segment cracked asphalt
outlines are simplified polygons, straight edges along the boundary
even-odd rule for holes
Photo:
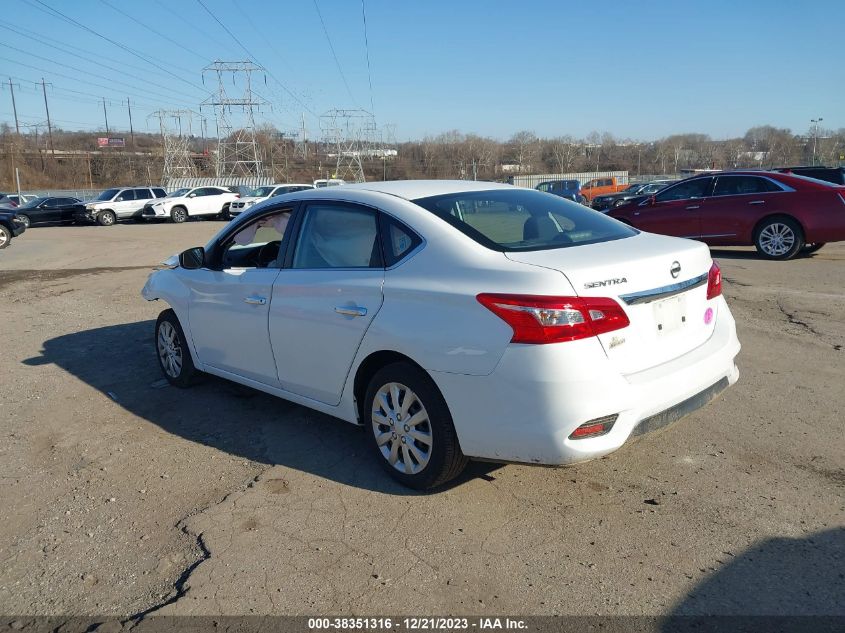
[[[363,433],[355,427],[292,404],[211,378],[189,391],[163,385],[152,346],[153,322],[163,305],[143,301],[138,294],[150,267],[176,251],[205,242],[221,225],[215,221],[184,224],[33,228],[0,254],[0,316],[4,325],[0,390],[0,613],[21,615],[268,614],[524,614],[845,614],[845,318],[845,244],[828,245],[813,256],[789,262],[759,261],[750,249],[715,249],[742,344],[739,382],[716,401],[660,432],[643,436],[607,458],[563,469],[475,463],[455,485],[431,494],[411,493],[388,480],[367,453]]]

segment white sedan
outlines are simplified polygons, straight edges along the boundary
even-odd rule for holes
[[[395,181],[302,191],[259,206],[223,228],[205,247],[192,248],[167,261],[170,267],[150,274],[142,297],[170,304],[156,323],[155,344],[162,371],[172,384],[185,388],[203,371],[246,385],[365,427],[374,456],[401,484],[420,489],[435,487],[459,475],[469,458],[562,466],[614,452],[632,436],[661,427],[698,408],[739,378],[734,360],[740,348],[732,315],[721,293],[721,275],[705,244],[645,233],[557,196],[501,184],[459,181]]]
[[[145,219],[170,219],[176,223],[183,223],[191,217],[227,217],[231,203],[241,197],[239,194],[222,187],[212,186],[179,189],[163,198],[149,202],[142,208],[141,217]]]
[[[229,215],[234,216],[250,209],[251,207],[272,197],[314,188],[312,184],[278,184],[258,187],[251,192],[249,196],[243,197],[239,200],[232,202],[229,208]]]

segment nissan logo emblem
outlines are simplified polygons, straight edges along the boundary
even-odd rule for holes
[[[681,271],[681,266],[679,262],[678,261],[674,261],[671,266],[670,269],[670,273],[673,278],[677,278],[679,275]]]

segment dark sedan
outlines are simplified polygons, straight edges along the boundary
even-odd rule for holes
[[[54,196],[56,197],[39,197],[15,209],[18,217],[26,227],[44,223],[72,223],[74,219],[74,213],[80,209],[84,210],[84,206],[78,198]]]
[[[670,180],[663,180],[629,185],[625,190],[619,192],[597,196],[592,199],[591,207],[595,210],[605,212],[610,209],[620,205],[634,197],[651,195],[670,185],[678,181]]]

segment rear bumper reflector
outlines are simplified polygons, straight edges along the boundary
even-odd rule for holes
[[[601,436],[607,434],[612,428],[618,417],[617,413],[609,416],[593,419],[579,426],[570,434],[569,439],[583,439]]]

